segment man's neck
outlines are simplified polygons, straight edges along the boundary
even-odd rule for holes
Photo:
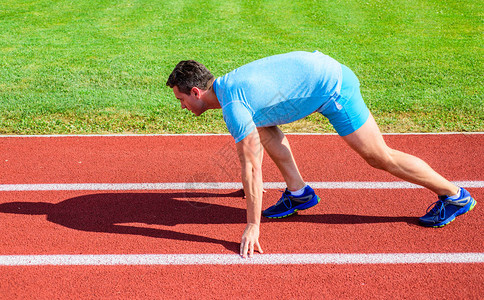
[[[214,91],[213,86],[213,81],[209,88],[203,95],[203,97],[204,101],[209,109],[216,109],[221,108],[220,102],[219,102],[217,97]]]

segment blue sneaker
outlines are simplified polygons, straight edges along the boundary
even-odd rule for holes
[[[314,206],[320,202],[320,197],[317,196],[312,188],[308,184],[305,188],[304,193],[300,196],[295,196],[291,195],[290,191],[286,189],[283,193],[282,196],[276,204],[268,208],[262,212],[262,215],[269,218],[283,218],[289,216],[293,214],[299,210],[304,210]]]
[[[427,209],[427,213],[422,217],[420,218],[420,222],[423,226],[430,227],[442,227],[448,224],[454,220],[458,216],[464,214],[473,209],[477,202],[473,199],[468,191],[462,188],[461,189],[461,194],[459,199],[455,200],[449,199],[448,196],[439,196],[439,200],[430,205]],[[434,205],[432,209],[430,208]]]

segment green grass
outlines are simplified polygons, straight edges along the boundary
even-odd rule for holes
[[[219,76],[243,64],[265,56],[296,50],[320,50],[352,68],[360,79],[365,100],[384,131],[395,132],[484,131],[483,70],[483,28],[484,6],[481,1],[436,0],[302,1],[170,1],[118,1],[95,0],[89,1],[5,0],[0,3],[0,134],[113,133],[156,133],[227,132],[220,111],[210,111],[198,118],[180,109],[179,104],[165,85],[166,79],[176,63],[183,59],[197,59]],[[287,131],[333,132],[326,119],[316,114],[283,128]]]

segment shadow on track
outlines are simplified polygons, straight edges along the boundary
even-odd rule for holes
[[[340,214],[333,214],[311,215],[297,215],[297,213],[289,218],[279,219],[275,219],[275,221],[284,222],[304,222],[311,223],[334,224],[366,224],[389,223],[393,223],[404,222],[410,225],[418,225],[418,218],[414,217],[398,216],[376,216],[362,215]]]
[[[178,224],[241,224],[245,222],[245,213],[243,209],[209,203],[221,197],[236,197],[241,198],[242,194],[238,192],[224,194],[216,193],[192,192],[180,192],[178,193],[104,193],[85,195],[68,199],[55,204],[42,202],[13,202],[0,204],[0,212],[31,215],[46,215],[48,221],[73,229],[85,231],[122,234],[127,234],[186,241],[220,244],[230,251],[239,252],[239,243],[207,237],[194,234],[188,234],[160,228],[143,227],[143,224],[155,225],[174,226]],[[137,223],[133,225],[128,223]]]
[[[184,191],[173,193],[104,193],[85,195],[68,199],[55,204],[42,202],[12,202],[0,204],[0,212],[5,213],[32,215],[46,215],[48,221],[73,229],[85,231],[136,235],[159,238],[207,243],[213,243],[220,244],[229,250],[238,253],[239,243],[192,234],[182,233],[161,228],[143,227],[142,224],[169,226],[174,226],[178,224],[244,224],[246,221],[244,209],[212,203],[223,197],[234,198],[233,201],[241,201],[242,191],[227,193],[188,192]],[[407,217],[372,216],[336,214],[324,214],[322,215],[296,215],[281,220],[263,219],[263,222],[323,223],[328,224],[354,224],[406,222],[410,224],[417,224],[417,218]]]

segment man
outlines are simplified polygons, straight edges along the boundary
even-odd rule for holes
[[[215,79],[208,69],[196,61],[182,61],[175,67],[166,84],[172,88],[176,98],[180,100],[182,109],[188,109],[198,116],[209,109],[222,109],[224,120],[230,133],[234,137],[241,166],[242,181],[247,203],[247,225],[241,239],[240,253],[244,258],[253,255],[254,249],[262,253],[259,241],[262,200],[262,177],[261,164],[262,146],[275,163],[282,174],[287,186],[278,202],[264,211],[263,215],[270,218],[286,217],[300,210],[307,209],[317,204],[321,200],[304,181],[299,172],[287,140],[277,125],[293,122],[317,111],[326,116],[343,140],[372,166],[384,170],[402,179],[425,187],[437,194],[439,200],[434,205],[420,220],[422,226],[441,227],[453,221],[455,217],[471,210],[477,203],[465,189],[457,187],[437,173],[421,159],[390,148],[385,143],[377,125],[361,97],[358,79],[350,69],[328,56],[316,51],[311,53],[299,51],[264,58],[245,65],[221,77]]]

